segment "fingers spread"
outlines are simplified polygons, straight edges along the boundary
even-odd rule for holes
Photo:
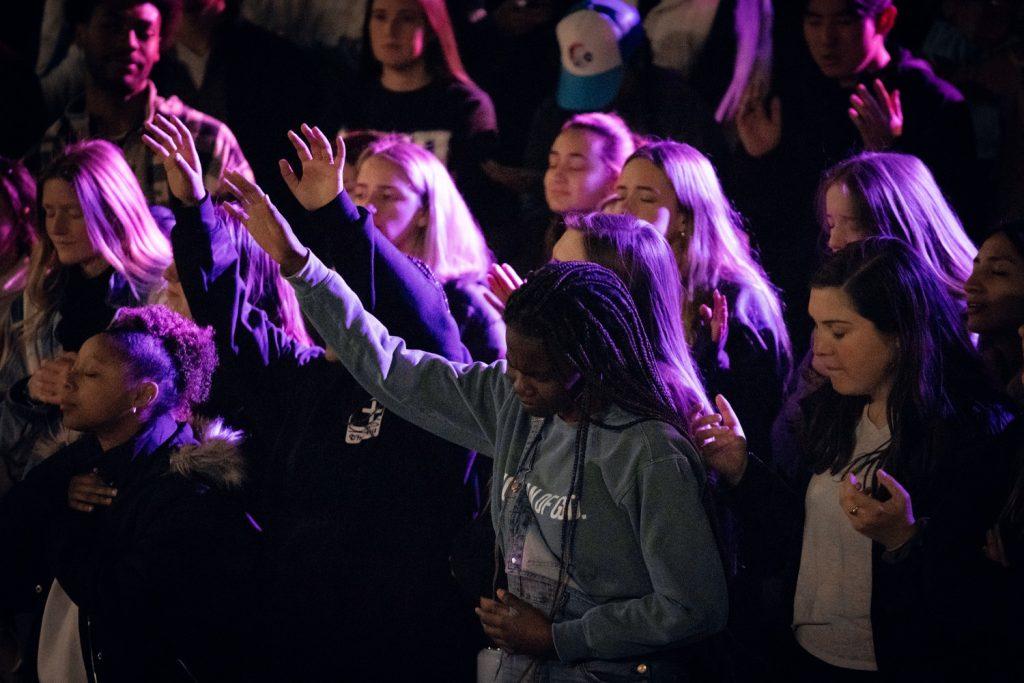
[[[289,130],[287,136],[298,154],[300,161],[304,162],[312,160],[313,156],[310,150],[300,136],[293,131]]]

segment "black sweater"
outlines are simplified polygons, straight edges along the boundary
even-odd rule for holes
[[[381,409],[340,364],[327,361],[322,351],[296,345],[247,302],[237,271],[237,255],[209,200],[196,209],[179,208],[172,240],[182,285],[196,321],[215,327],[224,371],[214,382],[217,400],[233,404],[250,433],[247,453],[255,465],[257,518],[267,531],[267,557],[262,578],[266,585],[270,635],[295,656],[283,657],[275,674],[287,679],[318,680],[332,677],[341,665],[355,679],[372,679],[383,658],[392,655],[395,644],[452,680],[459,678],[459,664],[472,661],[468,638],[461,638],[462,619],[473,614],[458,604],[446,560],[455,534],[471,516],[471,492],[463,483],[465,452]],[[445,310],[442,289],[375,229],[367,212],[356,208],[344,193],[325,207],[294,222],[305,243],[347,278],[367,306],[412,344],[461,361],[467,359],[454,323]]]

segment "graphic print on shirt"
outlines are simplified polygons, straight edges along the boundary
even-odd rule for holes
[[[357,444],[379,436],[381,424],[385,410],[374,398],[370,405],[350,415],[348,422],[345,440],[346,444]]]
[[[566,508],[569,508],[570,519],[586,520],[586,515],[582,513],[580,501],[573,494],[571,503],[567,504],[568,500],[567,496],[554,494],[545,492],[542,488],[533,484],[526,483],[526,489],[527,497],[535,514],[539,516],[546,516],[553,520],[561,521],[565,518]],[[507,501],[509,491],[516,494],[517,490],[514,477],[506,473],[502,489],[502,500]]]

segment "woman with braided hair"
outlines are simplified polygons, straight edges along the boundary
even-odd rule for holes
[[[593,680],[593,676],[664,675],[669,681],[682,676],[686,667],[678,650],[723,630],[728,612],[724,574],[705,506],[706,477],[661,374],[627,288],[613,272],[593,263],[554,263],[541,268],[510,298],[504,314],[507,328],[508,361],[467,365],[408,348],[367,312],[345,282],[302,245],[260,188],[243,182],[239,212],[251,233],[290,277],[304,312],[357,380],[389,409],[435,434],[494,458],[492,516],[509,585],[493,601],[483,597],[478,612],[486,633],[503,649],[500,680],[520,680],[532,672],[545,680]]]

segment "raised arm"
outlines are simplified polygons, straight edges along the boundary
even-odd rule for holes
[[[231,209],[292,282],[304,312],[353,376],[364,388],[388,408],[413,423],[459,445],[488,454],[495,454],[500,420],[518,419],[522,412],[501,362],[489,366],[457,363],[427,352],[407,349],[405,341],[392,336],[380,322],[366,311],[356,295],[339,274],[328,269],[299,240],[265,193],[241,177],[231,176],[240,205]],[[430,307],[431,302],[425,298],[420,303]],[[426,291],[422,290],[416,295],[426,298]]]

